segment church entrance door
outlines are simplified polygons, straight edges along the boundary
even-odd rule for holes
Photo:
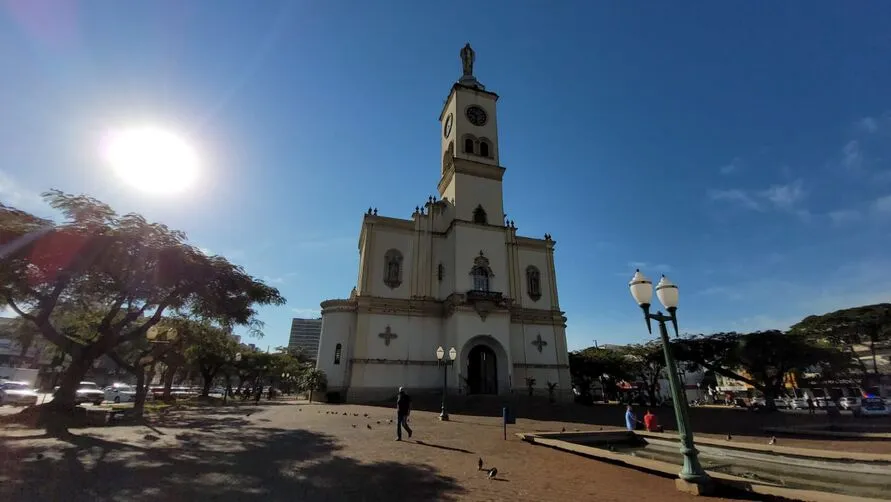
[[[490,348],[484,345],[477,345],[471,349],[469,353],[468,370],[468,385],[470,394],[497,394],[498,390],[496,357],[494,351]]]

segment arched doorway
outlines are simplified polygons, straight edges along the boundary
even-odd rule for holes
[[[495,352],[487,346],[483,345],[477,345],[470,350],[468,358],[468,369],[467,373],[468,389],[469,394],[498,394],[497,362]]]

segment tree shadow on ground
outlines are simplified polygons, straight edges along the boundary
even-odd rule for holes
[[[131,431],[123,439],[108,437],[103,433],[122,434],[121,428],[99,429],[100,433],[63,434],[59,439],[39,439],[28,441],[18,438],[0,437],[0,500],[20,501],[166,501],[277,501],[452,500],[464,491],[454,479],[440,475],[431,467],[393,462],[363,463],[336,454],[340,447],[333,437],[306,431],[250,427],[230,428],[206,433],[186,428],[153,444],[139,438],[141,431]]]

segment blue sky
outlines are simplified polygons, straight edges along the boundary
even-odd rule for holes
[[[681,331],[698,332],[784,328],[807,314],[889,299],[891,198],[891,31],[891,3],[859,1],[856,9],[839,2],[694,2],[681,7],[663,2],[266,2],[91,1],[0,1],[0,200],[45,215],[38,193],[51,187],[94,195],[123,212],[136,211],[185,231],[196,245],[226,256],[281,289],[289,305],[262,311],[267,335],[258,345],[285,345],[291,317],[317,314],[320,300],[347,296],[357,276],[357,236],[363,212],[373,205],[383,214],[405,218],[436,189],[439,173],[439,111],[450,86],[460,75],[459,49],[469,40],[477,51],[476,75],[490,89],[500,94],[499,118],[506,210],[525,236],[552,234],[557,243],[556,264],[570,347],[642,341],[647,336],[626,284],[637,265],[653,277],[665,271],[681,287]],[[176,196],[149,195],[121,183],[99,157],[99,138],[110,128],[144,123],[160,124],[187,136],[200,152],[206,166],[199,188]]]

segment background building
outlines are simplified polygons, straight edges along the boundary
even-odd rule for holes
[[[288,346],[289,350],[299,349],[306,357],[312,360],[316,360],[317,356],[322,324],[321,318],[313,319],[306,319],[294,318],[292,321]]]

